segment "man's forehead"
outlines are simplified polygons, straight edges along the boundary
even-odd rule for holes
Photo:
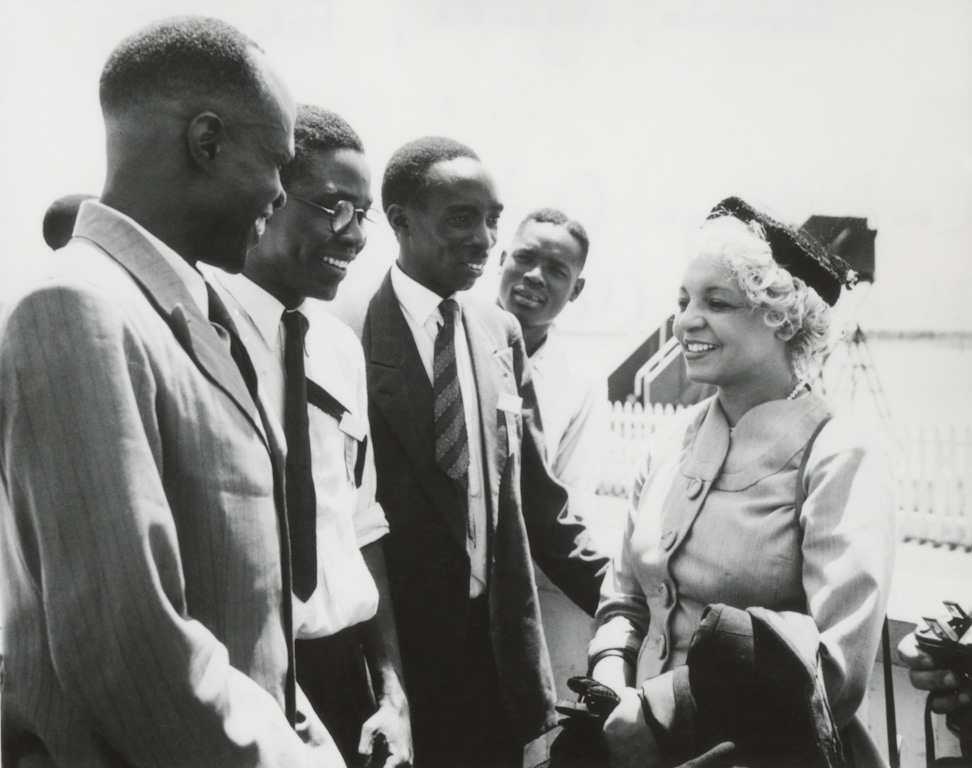
[[[296,118],[296,104],[286,82],[261,51],[253,48],[250,54],[262,80],[263,92],[258,100],[248,105],[252,113],[251,119],[257,122],[265,122],[269,124],[282,124],[292,135]]]
[[[281,107],[295,117],[296,113],[296,105],[287,83],[278,70],[266,56],[263,52],[255,48],[251,48],[250,53],[255,67],[262,77],[269,93],[277,100]]]
[[[451,160],[441,161],[430,167],[426,175],[426,196],[438,196],[451,207],[456,206],[478,207],[484,205],[497,210],[502,210],[494,180],[479,160],[466,157],[459,157]]]
[[[370,200],[371,175],[364,152],[349,148],[339,149],[316,149],[309,152],[301,170],[295,178],[295,182],[303,186],[308,186],[325,195],[331,194],[348,196],[365,195]]]
[[[484,210],[497,213],[501,212],[503,208],[502,204],[495,200],[484,199],[479,195],[464,195],[461,190],[446,190],[443,194],[444,199],[442,208],[446,212],[473,212]]]
[[[481,161],[471,157],[461,156],[436,162],[429,166],[425,175],[428,184],[446,183],[465,178],[480,178],[484,176],[491,178]]]
[[[511,246],[512,251],[523,250],[528,250],[537,252],[546,257],[560,260],[571,259],[581,260],[581,245],[570,232],[565,225],[533,220],[528,220],[521,225],[514,236]]]

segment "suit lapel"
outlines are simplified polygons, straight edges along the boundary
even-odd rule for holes
[[[266,441],[261,416],[226,345],[190,295],[183,281],[144,236],[122,219],[105,215],[92,206],[82,206],[75,234],[94,243],[128,272],[160,315],[172,329],[173,334],[200,370],[232,399]]]
[[[464,306],[462,318],[477,384],[484,465],[484,477],[489,493],[489,507],[491,530],[495,530],[498,516],[498,496],[501,476],[508,456],[508,441],[516,437],[509,434],[508,423],[498,424],[498,407],[502,376],[512,376],[512,371],[507,371],[498,359],[509,349],[499,346],[495,337],[490,333],[473,307],[468,301]]]
[[[370,304],[370,345],[366,351],[368,366],[368,387],[374,406],[379,410],[413,466],[417,476],[433,500],[435,508],[442,516],[451,534],[462,547],[466,546],[466,518],[456,511],[457,486],[435,464],[434,403],[433,390],[415,344],[414,339],[394,293],[389,273]]]

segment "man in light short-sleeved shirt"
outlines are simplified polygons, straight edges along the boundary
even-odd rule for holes
[[[239,275],[215,274],[212,281],[232,314],[256,371],[262,399],[283,424],[287,416],[287,374],[285,349],[294,323],[304,323],[303,364],[307,390],[307,425],[314,503],[316,507],[316,583],[301,595],[298,558],[296,552],[293,605],[298,683],[336,742],[349,766],[362,765],[379,733],[386,741],[390,755],[384,765],[389,768],[410,763],[412,751],[408,708],[401,679],[399,652],[380,539],[389,531],[385,516],[375,499],[375,471],[370,436],[364,361],[361,345],[351,329],[327,313],[320,301],[333,299],[349,265],[365,245],[364,220],[371,205],[370,174],[359,137],[342,118],[321,108],[299,105],[295,130],[295,160],[281,171],[288,201]],[[300,525],[287,493],[291,530]]]
[[[571,514],[582,518],[593,505],[599,477],[600,458],[605,442],[607,423],[607,395],[605,378],[592,377],[582,361],[571,355],[551,327],[564,308],[580,295],[586,280],[581,276],[590,243],[583,227],[556,209],[540,209],[528,215],[520,224],[508,251],[502,254],[499,304],[519,320],[529,357],[547,455],[547,462],[553,475],[569,489]],[[587,644],[594,633],[592,620],[541,572],[536,575],[544,627],[560,698],[574,697],[565,684],[569,676],[586,673]]]

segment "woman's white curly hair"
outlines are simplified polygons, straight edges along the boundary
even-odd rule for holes
[[[831,320],[831,309],[815,290],[808,287],[802,279],[794,277],[775,262],[761,225],[756,222],[745,223],[732,216],[721,216],[706,221],[698,231],[696,254],[715,258],[724,264],[737,281],[753,311],[761,313],[766,326],[781,331],[784,335],[793,334],[785,345],[790,366],[800,380],[809,380],[821,366],[829,343]]]

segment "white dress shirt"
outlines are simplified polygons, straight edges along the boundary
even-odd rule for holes
[[[560,341],[552,331],[530,358],[532,376],[538,404],[547,453],[547,461],[553,475],[570,489],[572,511],[579,512],[575,507],[578,500],[583,498],[583,506],[588,507],[588,498],[596,493],[600,472],[600,463],[606,441],[608,420],[606,380],[592,376],[570,356]]]
[[[595,511],[596,493],[607,430],[607,396],[605,379],[594,377],[571,357],[552,329],[543,344],[529,357],[547,455],[547,464],[552,474],[568,488],[570,515],[581,519]],[[565,686],[569,677],[586,674],[587,646],[593,635],[593,619],[569,599],[538,567],[536,571],[536,580],[545,632],[559,698],[570,699],[574,694]]]
[[[376,477],[367,419],[367,394],[363,353],[357,338],[348,327],[327,313],[320,301],[307,300],[299,307],[310,323],[305,340],[305,374],[329,393],[351,413],[341,422],[313,405],[308,406],[312,469],[317,505],[317,540],[318,586],[305,603],[294,595],[294,625],[298,638],[325,637],[373,617],[378,605],[378,590],[359,549],[383,537],[389,529],[381,506],[375,500]],[[279,301],[245,276],[217,273],[210,279],[228,306],[257,373],[261,398],[270,412],[283,424],[285,402],[284,333],[282,318],[285,308]],[[368,438],[361,488],[356,487],[354,471],[362,435]]]
[[[470,597],[477,597],[485,591],[487,570],[486,559],[487,548],[486,533],[487,510],[484,492],[482,434],[478,403],[478,391],[467,340],[462,320],[462,302],[458,293],[449,297],[457,301],[460,310],[455,340],[459,385],[462,394],[469,447],[468,504],[471,529],[467,538],[467,550],[471,562]],[[406,275],[396,263],[391,270],[392,286],[412,335],[431,384],[433,380],[433,369],[435,340],[443,319],[438,306],[445,299]]]

